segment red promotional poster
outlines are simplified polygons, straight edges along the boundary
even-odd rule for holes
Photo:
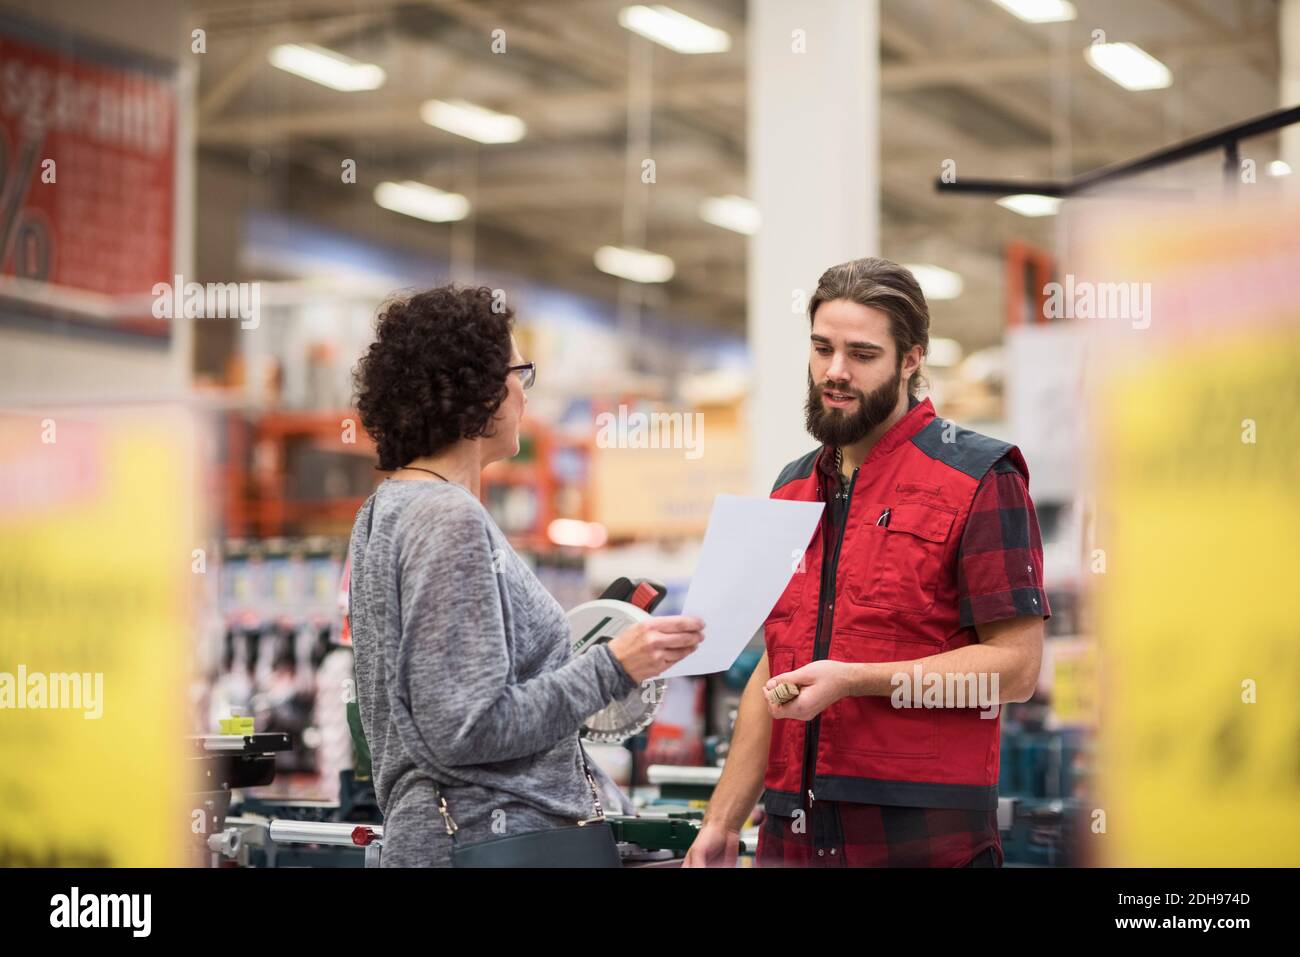
[[[147,300],[155,283],[172,280],[176,93],[171,73],[153,64],[95,47],[49,46],[0,24],[0,295],[26,314],[55,315],[158,336],[168,335],[169,323],[152,318]]]

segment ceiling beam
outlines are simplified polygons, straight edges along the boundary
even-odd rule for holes
[[[1047,80],[1061,64],[1058,57],[1051,53],[1035,53],[1009,57],[979,57],[935,59],[890,65],[882,68],[882,88],[885,93],[942,86],[982,87],[987,84],[1029,79]],[[1276,48],[1276,37],[1266,34],[1257,34],[1230,39],[1184,43],[1163,43],[1142,44],[1143,48],[1160,59],[1179,57],[1184,64],[1211,62],[1219,59],[1261,55]],[[1077,56],[1069,57],[1065,67],[1072,73],[1095,73],[1083,57],[1084,47],[1079,47]]]

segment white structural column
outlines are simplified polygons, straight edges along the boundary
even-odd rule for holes
[[[761,211],[762,227],[750,240],[748,260],[748,340],[755,374],[750,398],[751,482],[753,494],[767,494],[782,466],[815,446],[804,427],[809,327],[805,307],[821,273],[835,263],[878,253],[879,245],[879,13],[877,0],[846,3],[839,0],[748,0],[748,160],[751,196]]]
[[[1279,7],[1279,39],[1280,61],[1279,91],[1280,107],[1290,107],[1300,105],[1300,0],[1281,0]],[[1292,174],[1288,178],[1291,195],[1300,195],[1300,124],[1294,124],[1281,131],[1281,158],[1291,166]]]

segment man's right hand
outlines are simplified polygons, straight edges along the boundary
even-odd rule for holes
[[[703,638],[703,621],[695,616],[672,616],[654,617],[631,626],[609,642],[609,648],[625,671],[638,684],[658,675],[693,652]]]
[[[682,863],[682,867],[735,867],[740,845],[740,831],[723,825],[705,822],[690,847]]]
[[[725,766],[712,795],[702,825],[683,862],[685,867],[734,867],[739,855],[741,826],[751,815],[762,791],[773,721],[762,689],[770,676],[768,657],[765,650],[742,693]]]

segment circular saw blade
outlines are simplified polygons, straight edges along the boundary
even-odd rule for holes
[[[662,678],[640,684],[625,696],[614,701],[605,708],[589,717],[579,732],[584,739],[604,743],[621,743],[641,732],[651,724],[658,710],[666,683]],[[629,603],[611,599],[598,599],[578,606],[568,612],[574,654],[583,654],[614,638],[626,628],[651,617],[646,611]]]

